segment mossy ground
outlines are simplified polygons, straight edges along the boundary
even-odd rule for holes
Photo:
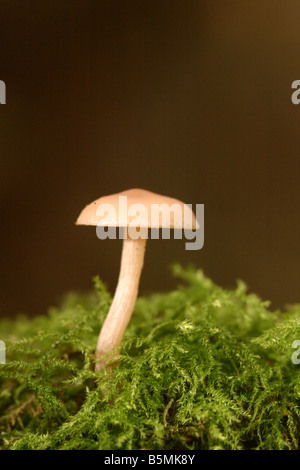
[[[7,363],[0,366],[0,449],[164,449],[297,449],[299,445],[300,395],[300,366],[292,363],[292,342],[300,339],[300,305],[292,306],[285,312],[271,312],[268,303],[247,292],[246,286],[239,281],[235,290],[225,290],[216,285],[199,271],[174,266],[174,273],[184,281],[172,292],[139,298],[131,321],[126,331],[118,357],[118,366],[100,375],[94,373],[94,350],[100,327],[107,313],[111,299],[105,287],[99,279],[94,280],[96,295],[69,294],[60,308],[50,310],[48,315],[32,319],[20,318],[14,321],[0,321],[0,338],[7,343]]]

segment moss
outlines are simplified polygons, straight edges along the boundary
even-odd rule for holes
[[[102,282],[95,278],[95,295],[68,295],[59,309],[50,309],[48,315],[32,319],[20,318],[15,321],[4,320],[0,323],[1,339],[7,343],[7,363],[0,366],[0,449],[228,449],[297,449],[299,440],[300,367],[292,362],[292,342],[300,338],[300,306],[290,307],[286,312],[270,311],[269,303],[261,301],[255,294],[248,294],[245,284],[239,281],[235,290],[226,290],[216,285],[199,271],[190,268],[184,269],[176,265],[173,272],[183,280],[175,291],[138,298],[133,317],[127,329],[118,357],[118,365],[99,375],[94,374],[94,350],[100,327],[107,313],[111,298]]]

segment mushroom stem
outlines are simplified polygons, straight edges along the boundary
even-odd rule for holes
[[[102,327],[98,340],[96,351],[96,359],[106,354],[106,357],[97,361],[95,368],[98,371],[104,368],[107,361],[114,356],[108,354],[120,345],[125,330],[133,311],[138,293],[139,282],[144,260],[144,256],[146,244],[146,239],[139,238],[135,240],[132,239],[128,238],[123,240],[123,245],[120,272],[117,286],[113,300],[108,314]]]

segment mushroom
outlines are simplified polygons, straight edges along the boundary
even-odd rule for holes
[[[176,199],[164,196],[142,189],[131,189],[115,194],[102,197],[93,202],[85,207],[76,221],[76,225],[94,225],[104,230],[104,227],[114,228],[118,227],[122,228],[123,247],[119,277],[114,297],[110,309],[100,332],[96,349],[96,371],[105,368],[107,361],[112,358],[123,337],[124,332],[131,317],[138,293],[139,283],[144,260],[144,256],[148,229],[151,228],[152,238],[158,238],[157,230],[161,228],[170,231],[170,229],[187,229],[194,230],[199,227],[195,216],[189,206]]]

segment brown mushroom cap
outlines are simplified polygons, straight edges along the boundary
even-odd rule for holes
[[[129,227],[127,226],[146,228],[167,228],[197,230],[199,226],[195,215],[189,207],[179,200],[141,189],[130,189],[122,192],[102,197],[94,201],[85,207],[80,214],[75,225],[89,225],[113,227]],[[169,220],[163,218],[161,209],[159,213],[158,225],[156,219],[151,221],[151,208],[153,204],[158,204],[162,210],[165,203],[171,210]],[[127,204],[120,207],[119,200],[119,196],[127,196]],[[147,217],[143,212],[139,210],[138,206],[132,207],[137,204],[142,204],[147,210]],[[114,209],[114,215],[109,210],[105,210],[105,204],[111,205]],[[97,210],[101,205],[104,210],[104,215],[97,215]],[[174,204],[178,205],[181,209],[177,216]],[[132,210],[130,214],[130,207]],[[183,216],[190,215],[187,217]]]

